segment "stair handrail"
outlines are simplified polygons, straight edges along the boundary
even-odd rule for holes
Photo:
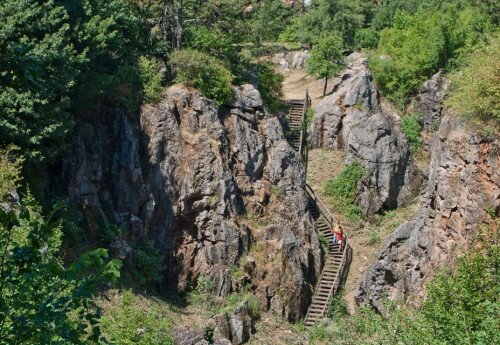
[[[347,252],[348,248],[347,241],[347,235],[344,234],[343,245],[343,251],[341,261],[339,265],[339,268],[334,279],[332,286],[328,293],[327,302],[322,310],[322,315],[324,316],[326,312],[326,309],[329,305],[333,296],[337,291],[340,284],[341,280],[340,280],[343,275],[343,273],[347,259]],[[312,300],[314,301],[315,296],[319,293],[319,287],[325,273],[325,269],[323,267],[323,271],[315,289]],[[306,321],[312,306],[312,302],[306,314]]]
[[[344,235],[343,244],[344,247],[341,261],[339,265],[339,269],[337,272],[336,276],[332,285],[332,289],[330,289],[329,294],[327,299],[328,303],[329,304],[330,304],[334,294],[336,293],[338,288],[340,284],[340,280],[343,274],[343,270],[344,270],[347,257],[347,235]],[[323,316],[325,312],[323,308]],[[325,307],[326,309],[326,304]]]
[[[304,103],[302,112],[301,125],[302,126],[301,131],[300,138],[299,151],[299,155],[303,156],[303,152],[304,144],[306,137],[306,126],[305,122],[306,114],[308,110],[308,105],[309,100],[308,89],[306,89],[305,94]]]
[[[335,222],[335,218],[324,204],[316,195],[314,191],[310,185],[306,183],[306,191],[309,196],[316,204],[317,205],[320,212],[330,225],[332,228]]]

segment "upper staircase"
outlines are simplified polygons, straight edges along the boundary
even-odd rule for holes
[[[288,129],[286,134],[286,138],[294,150],[302,156],[307,164],[306,151],[307,151],[306,138],[306,127],[305,122],[306,114],[311,103],[311,100],[306,90],[305,99],[293,99],[286,102],[290,107],[287,117]]]

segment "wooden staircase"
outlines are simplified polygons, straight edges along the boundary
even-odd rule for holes
[[[307,106],[305,100],[298,100],[296,99],[286,102],[290,105],[290,109],[287,117],[288,125],[288,130],[286,134],[286,138],[294,150],[300,154],[302,149],[301,147],[305,138],[303,133],[304,131],[304,120]]]
[[[309,327],[313,325],[327,314],[333,298],[337,292],[341,284],[343,275],[347,260],[347,235],[341,245],[335,245],[331,244],[332,236],[331,229],[333,225],[333,217],[319,200],[315,196],[311,188],[307,186],[309,201],[310,211],[315,223],[315,227],[318,232],[324,239],[328,241],[328,253],[320,279],[315,289],[311,304],[306,315],[305,321],[305,325]]]
[[[328,242],[328,251],[322,273],[314,293],[311,304],[307,312],[305,320],[305,325],[309,327],[313,325],[327,314],[333,298],[337,292],[341,283],[347,260],[347,236],[345,236],[342,246],[338,245],[331,245],[332,235],[331,230],[334,224],[334,219],[330,212],[316,196],[314,192],[310,186],[306,185],[306,189],[309,199],[309,208],[314,221],[314,229]],[[307,160],[308,156],[305,119],[308,108],[310,105],[310,99],[306,90],[305,98],[302,100],[292,100],[286,101],[290,108],[287,118],[288,124],[288,129],[286,137],[292,147],[303,158],[307,172]]]

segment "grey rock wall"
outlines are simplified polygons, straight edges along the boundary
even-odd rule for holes
[[[358,304],[369,305],[384,313],[383,297],[391,299],[401,298],[408,300],[425,296],[425,284],[439,268],[451,262],[458,255],[466,250],[477,236],[477,228],[480,223],[492,221],[489,214],[493,210],[497,216],[500,212],[500,143],[497,139],[484,137],[461,126],[458,120],[452,117],[444,117],[440,128],[432,140],[431,149],[432,156],[418,214],[411,220],[401,225],[383,244],[377,254],[375,262],[361,281],[355,297]]]
[[[67,194],[81,208],[85,226],[91,237],[97,238],[105,222],[118,224],[124,235],[111,245],[115,255],[126,258],[130,255],[132,243],[136,240],[153,239],[166,259],[166,266],[164,286],[181,291],[190,288],[201,275],[214,282],[214,295],[225,296],[242,287],[231,274],[231,270],[255,244],[274,255],[271,263],[266,256],[255,258],[255,268],[248,277],[264,307],[289,320],[297,320],[306,312],[321,263],[319,241],[311,226],[305,191],[305,171],[301,160],[286,142],[279,119],[265,112],[259,93],[252,85],[244,85],[235,90],[236,98],[230,107],[221,109],[195,91],[179,86],[172,87],[166,92],[164,100],[155,106],[144,106],[137,121],[113,110],[80,124],[73,135],[71,153],[64,159],[63,184]],[[268,224],[256,226],[247,221],[248,215],[269,219]]]
[[[360,162],[368,174],[358,186],[358,203],[362,208],[365,214],[375,213],[384,208],[395,208],[410,200],[418,193],[419,183],[418,173],[412,160],[407,142],[399,128],[399,118],[381,104],[378,91],[372,80],[372,75],[366,65],[366,59],[359,54],[348,59],[349,67],[333,80],[334,84],[333,93],[324,98],[317,106],[310,133],[311,148],[318,148],[322,147],[345,150],[346,154],[345,163],[348,164],[354,161]]]

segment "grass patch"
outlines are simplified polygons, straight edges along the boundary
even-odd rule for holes
[[[100,321],[100,327],[106,339],[112,343],[128,345],[128,344],[151,345],[174,345],[174,338],[172,332],[172,319],[174,312],[168,304],[160,300],[153,298],[147,298],[136,294],[129,290],[125,290],[118,293],[110,295],[108,300],[101,303],[104,311]]]
[[[358,220],[363,218],[363,213],[360,207],[354,203],[357,193],[357,186],[360,180],[367,174],[359,162],[353,162],[344,168],[340,175],[331,180],[327,181],[324,186],[324,194],[328,197],[335,208],[337,210],[351,220]]]

